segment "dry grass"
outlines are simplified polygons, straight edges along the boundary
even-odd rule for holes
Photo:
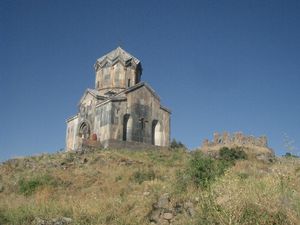
[[[194,217],[190,217],[184,214],[177,214],[174,224],[300,224],[300,159],[280,159],[271,164],[265,164],[255,161],[240,161],[233,167],[227,170],[224,176],[220,177],[207,189],[196,188],[191,182],[185,191],[178,191],[179,183],[176,175],[178,170],[185,170],[191,155],[183,150],[173,151],[134,151],[98,150],[87,154],[62,153],[51,155],[44,155],[7,162],[0,166],[0,183],[4,188],[0,195],[0,224],[24,225],[31,224],[35,217],[46,219],[56,218],[64,216],[72,218],[74,224],[150,224],[147,216],[151,210],[152,206],[163,193],[171,193],[171,205],[179,202],[192,201],[196,212]],[[49,174],[57,181],[56,185],[40,184],[27,196],[20,192],[20,179],[30,180],[32,178]],[[137,172],[147,174],[150,170],[155,174],[155,178],[148,176],[142,177],[142,182],[138,182],[133,178]]]

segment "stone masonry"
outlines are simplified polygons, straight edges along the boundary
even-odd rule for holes
[[[141,81],[142,69],[141,62],[136,58],[128,53],[120,47],[103,56],[97,60],[94,66],[95,70],[95,88],[86,90],[79,102],[77,114],[67,120],[66,141],[66,151],[77,150],[85,146],[98,146],[105,147],[124,146],[123,142],[127,142],[126,146],[131,146],[129,143],[133,144],[132,146],[138,146],[133,143],[140,143],[165,147],[169,146],[170,138],[170,110],[160,104],[160,98],[152,88],[146,83]]]
[[[213,140],[211,142],[207,139],[204,140],[201,147],[199,148],[205,153],[207,153],[212,155],[214,154],[223,147],[233,148],[234,147],[241,147],[248,152],[251,151],[254,153],[258,154],[262,153],[273,154],[273,153],[272,149],[268,147],[267,137],[263,136],[257,137],[244,135],[242,132],[237,132],[233,134],[229,134],[228,132],[224,132],[221,134],[216,132],[213,136]]]
[[[219,134],[218,132],[215,132],[213,136],[213,141],[210,142],[208,139],[205,139],[202,146],[203,147],[223,146],[238,146],[255,147],[253,146],[260,147],[268,147],[267,141],[267,137],[265,136],[257,137],[257,138],[253,136],[246,136],[241,132],[237,132],[232,135],[227,132],[223,132],[223,134]]]

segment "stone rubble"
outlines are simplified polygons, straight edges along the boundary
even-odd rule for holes
[[[64,217],[53,219],[47,220],[36,217],[33,222],[34,225],[67,225],[72,224],[72,221],[74,221],[70,218]]]
[[[189,217],[194,217],[195,213],[195,211],[193,203],[189,201],[184,203],[181,203],[177,202],[173,204],[172,205],[170,197],[168,193],[164,193],[166,194],[161,195],[157,202],[156,202],[152,205],[152,209],[148,215],[149,220],[150,224],[161,225],[167,224],[168,225],[172,225],[176,221],[176,217],[179,213],[180,214],[186,213]]]
[[[212,147],[216,145],[224,145],[228,146],[232,145],[241,146],[245,146],[254,147],[252,146],[260,147],[264,147],[268,148],[267,140],[266,136],[257,137],[257,138],[253,136],[247,136],[245,135],[241,132],[237,132],[233,134],[229,134],[229,133],[225,131],[222,135],[217,132],[214,133],[213,137],[213,141],[208,141],[210,140],[206,139],[203,141],[202,147]]]

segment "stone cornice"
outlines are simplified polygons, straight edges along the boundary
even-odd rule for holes
[[[137,84],[131,87],[130,87],[127,89],[125,91],[126,94],[140,88],[144,86],[148,89],[157,100],[160,101],[160,98],[152,88],[148,84],[144,82],[141,82]]]
[[[73,120],[78,118],[78,114],[75,115],[67,119],[66,122],[67,123]]]
[[[119,96],[120,97],[113,96],[115,97],[112,97],[105,101],[99,103],[94,107],[96,108],[104,105],[109,103],[110,102],[123,101],[127,101],[127,97],[123,97]]]
[[[171,110],[161,105],[160,104],[160,109],[161,109],[169,113],[170,114],[171,114]]]

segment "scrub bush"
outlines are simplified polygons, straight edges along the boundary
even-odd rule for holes
[[[139,170],[135,172],[134,172],[131,178],[131,180],[132,180],[137,183],[140,184],[144,182],[144,181],[153,180],[155,179],[155,174],[153,170]]]
[[[190,159],[189,165],[188,172],[193,183],[200,187],[204,187],[205,188],[209,186],[216,178],[224,174],[224,172],[228,166],[229,165],[221,160],[218,160],[208,157],[204,155],[200,152],[196,152],[191,160]]]
[[[21,178],[18,183],[19,188],[19,192],[27,196],[33,194],[39,187],[44,186],[48,186],[46,185],[52,186],[56,186],[58,185],[58,181],[53,177],[49,175],[40,175],[42,176],[33,177],[29,179]]]
[[[224,147],[220,149],[219,154],[221,160],[232,161],[239,160],[243,160],[247,159],[247,154],[240,148],[230,148]]]

